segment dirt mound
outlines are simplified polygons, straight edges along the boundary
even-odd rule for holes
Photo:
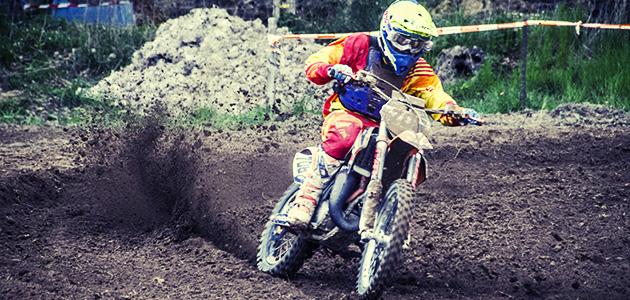
[[[526,109],[522,111],[503,114],[482,114],[482,118],[487,122],[486,126],[496,126],[500,128],[532,128],[566,126],[593,127],[601,128],[610,127],[626,127],[630,126],[630,114],[621,109],[606,106],[587,103],[567,103],[559,105],[556,109],[549,111],[542,110],[536,111],[530,109]],[[437,126],[432,126],[436,130],[444,130]]]
[[[621,109],[602,105],[598,105],[586,103],[579,104],[571,103],[566,103],[558,106],[557,108],[550,112],[550,116],[554,118],[559,125],[585,125],[602,127],[626,126],[630,126],[630,114]]]
[[[457,78],[471,77],[479,72],[484,61],[484,53],[480,48],[475,46],[471,48],[460,46],[456,46],[451,48],[443,49],[438,56],[438,59],[434,67],[436,73],[444,85],[446,86],[454,83]]]
[[[160,26],[154,41],[148,43],[135,53],[131,64],[105,78],[90,90],[93,95],[111,100],[113,105],[145,114],[157,105],[163,105],[170,114],[176,115],[203,107],[214,108],[220,113],[230,112],[241,113],[266,104],[267,62],[268,58],[267,29],[260,20],[246,21],[230,15],[222,8],[195,9],[185,16],[170,20]],[[304,60],[322,46],[310,41],[295,41],[281,41],[279,48],[281,55],[280,67],[276,82],[276,98],[278,110],[291,111],[293,104],[314,96],[321,100],[330,87],[309,84],[304,75]]]

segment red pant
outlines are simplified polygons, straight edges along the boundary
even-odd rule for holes
[[[371,127],[377,127],[378,124],[363,116],[346,110],[337,110],[330,113],[325,120],[322,129],[322,147],[327,154],[337,159],[343,159],[349,151],[358,135],[360,134],[363,129]]]

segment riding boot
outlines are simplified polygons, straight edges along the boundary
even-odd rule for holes
[[[288,220],[292,227],[298,229],[302,229],[306,228],[311,219],[316,206],[317,206],[322,190],[327,186],[333,174],[340,167],[340,161],[325,153],[321,145],[313,156],[313,160],[305,179],[296,195],[296,197],[291,204],[291,207],[288,213]]]

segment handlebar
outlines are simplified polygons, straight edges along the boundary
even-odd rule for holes
[[[456,109],[456,107],[450,108],[444,108],[428,109],[424,107],[424,101],[414,96],[402,92],[400,89],[389,82],[371,73],[364,70],[360,70],[355,74],[344,74],[351,77],[353,81],[348,84],[357,84],[363,86],[367,86],[373,90],[378,96],[389,100],[393,99],[393,95],[391,96],[386,95],[376,84],[380,82],[385,83],[392,87],[392,91],[395,91],[402,96],[396,99],[416,108],[424,110],[427,114],[437,114],[453,118],[458,121],[471,120],[471,123],[477,125],[481,125],[486,122],[482,119],[470,117],[463,109]]]

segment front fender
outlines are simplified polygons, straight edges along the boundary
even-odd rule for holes
[[[420,151],[423,149],[434,149],[426,136],[426,135],[420,132],[415,132],[411,130],[406,130],[395,137],[390,141],[389,146],[391,150],[393,144],[401,141],[408,144],[413,147]]]
[[[428,175],[428,169],[426,159],[421,153],[417,153],[409,159],[408,168],[407,180],[412,183],[415,190],[419,184],[420,184],[426,180]]]
[[[426,136],[422,133],[417,133],[410,130],[406,130],[392,139],[389,144],[389,148],[385,163],[386,174],[384,174],[383,182],[384,186],[388,186],[392,182],[400,178],[407,178],[408,164],[413,163],[417,167],[421,168],[426,165],[421,154],[424,149],[432,149],[432,146]],[[414,174],[415,179],[412,182],[415,186],[424,180],[426,172],[426,170],[417,170],[420,171]],[[419,161],[409,159],[417,154],[421,157]]]

